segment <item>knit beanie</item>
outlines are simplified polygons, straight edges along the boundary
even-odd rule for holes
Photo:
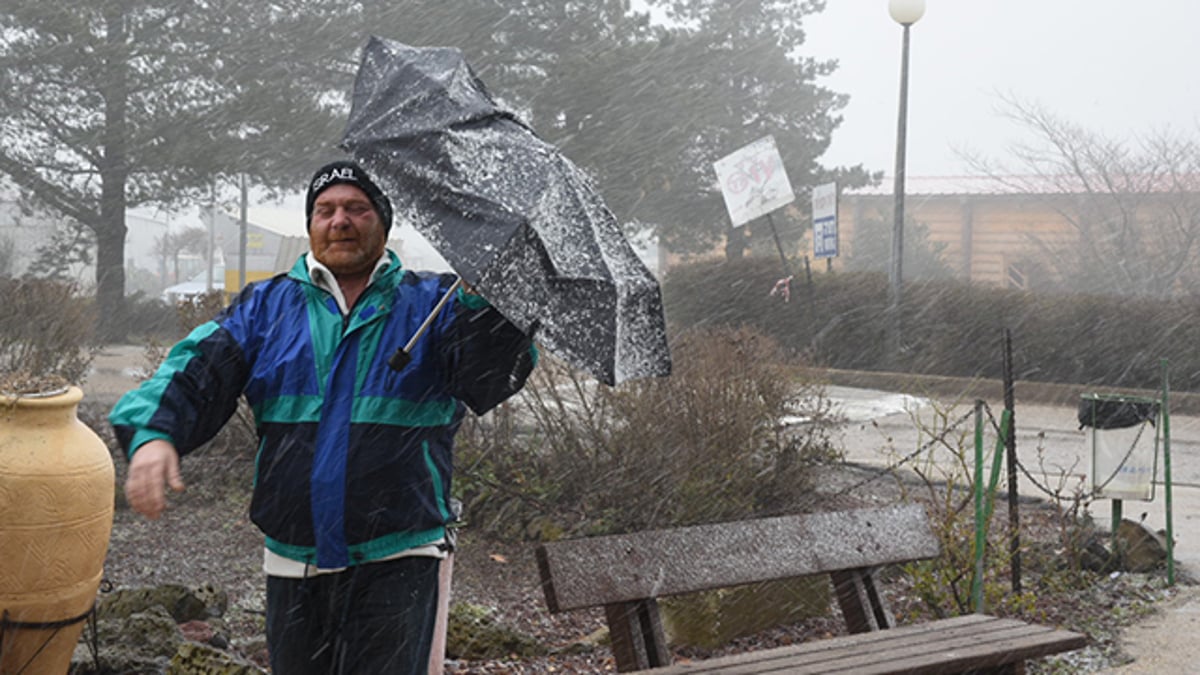
[[[315,200],[322,191],[336,184],[349,184],[359,188],[367,195],[387,232],[391,230],[393,213],[390,201],[384,192],[372,181],[363,168],[353,161],[339,160],[327,164],[318,169],[308,184],[306,199],[306,228],[310,229]]]

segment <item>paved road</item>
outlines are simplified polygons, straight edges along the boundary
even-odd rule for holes
[[[829,385],[826,392],[850,422],[841,438],[849,461],[879,465],[891,464],[928,442],[933,434],[972,412],[971,400],[957,405],[884,391]],[[1087,430],[1079,430],[1074,407],[1016,402],[1014,411],[1018,460],[1041,486],[1060,491],[1066,496],[1089,485],[1090,455]],[[1172,415],[1170,419],[1173,523],[1177,569],[1200,577],[1200,417]],[[1161,481],[1163,470],[1161,462],[1153,501],[1123,500],[1123,515],[1134,520],[1145,514],[1144,522],[1154,530],[1166,529],[1166,490]],[[1104,528],[1111,522],[1112,500],[1096,499],[1090,507],[1094,518]],[[1018,489],[1023,496],[1045,497],[1045,493],[1022,474]],[[961,424],[969,457],[973,466],[973,418]],[[984,444],[988,469],[996,435],[988,433]],[[950,452],[941,449],[932,455],[938,463],[951,461]],[[991,413],[998,417],[1002,408],[999,402],[988,402],[995,407]]]
[[[127,391],[137,386],[143,373],[151,365],[146,353],[146,347],[139,345],[106,345],[95,355],[84,383],[84,403],[109,408]]]

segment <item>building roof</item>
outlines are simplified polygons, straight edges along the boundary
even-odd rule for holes
[[[1200,175],[1168,176],[1130,176],[1118,174],[1110,177],[1116,185],[1106,186],[1103,177],[1096,177],[1089,187],[1080,177],[1073,175],[1051,176],[1029,175],[994,176],[906,176],[904,195],[1031,195],[1078,194],[1102,192],[1200,192]],[[894,178],[886,175],[879,185],[847,189],[843,194],[847,196],[889,196],[893,194]]]

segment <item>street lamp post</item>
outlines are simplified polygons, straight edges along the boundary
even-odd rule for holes
[[[894,216],[892,236],[892,249],[889,272],[890,295],[889,310],[889,357],[894,360],[898,359],[901,341],[901,304],[903,275],[902,268],[903,246],[905,176],[909,48],[910,27],[924,15],[925,0],[889,0],[889,12],[892,18],[903,27],[903,32],[899,105],[894,180]]]

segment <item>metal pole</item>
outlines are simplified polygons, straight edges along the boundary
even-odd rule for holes
[[[1122,548],[1118,535],[1120,523],[1123,518],[1123,499],[1113,499],[1111,506],[1110,531],[1111,533],[1111,550],[1114,556],[1119,556],[1121,560],[1124,560],[1126,551]]]
[[[974,434],[975,457],[974,478],[975,534],[974,559],[974,572],[971,595],[974,613],[984,613],[983,597],[984,560],[987,524],[984,517],[983,440],[983,400],[976,400],[974,410],[975,429]]]
[[[1008,494],[1011,586],[1014,593],[1020,593],[1022,589],[1021,576],[1021,569],[1018,480],[1018,467],[1016,450],[1014,378],[1012,356],[1012,346],[1011,331],[1005,328],[1003,352],[1004,386],[1004,403],[1007,414],[1007,424],[1003,430],[1005,436],[1007,476],[1008,480]]]
[[[239,263],[238,290],[239,291],[246,286],[246,261],[248,221],[247,217],[248,205],[248,191],[246,174],[240,174],[240,221],[239,244]]]
[[[815,302],[815,295],[812,272],[809,259],[807,255],[803,257],[804,263],[804,268],[806,280],[807,300],[806,307],[807,319],[812,320]]]
[[[214,287],[214,268],[215,246],[215,220],[216,198],[216,182],[214,181],[211,188],[210,195],[210,200],[207,221],[208,230],[207,235],[207,262],[206,291],[211,292]]]
[[[900,308],[902,301],[903,272],[902,267],[903,254],[904,202],[905,183],[906,141],[910,24],[903,24],[903,33],[899,107],[894,177],[894,213],[892,237],[892,250],[889,280],[890,284],[889,323],[889,354],[894,359],[898,358],[902,339]]]
[[[767,212],[766,218],[772,233],[776,247],[781,259],[785,276],[792,276],[789,263],[785,253],[771,214]]]
[[[1161,361],[1162,377],[1162,392],[1161,412],[1163,443],[1166,522],[1166,538],[1168,585],[1173,586],[1175,582],[1172,495],[1172,486],[1170,452],[1170,421],[1168,401],[1169,395],[1169,374],[1168,361],[1164,357]]]

